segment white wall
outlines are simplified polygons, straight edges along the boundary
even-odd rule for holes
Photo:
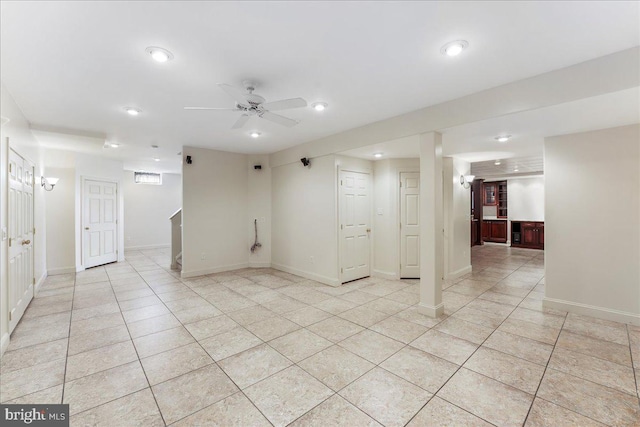
[[[339,285],[337,245],[337,205],[336,201],[337,185],[336,163],[334,154],[311,159],[311,167],[304,167],[300,161],[279,166],[272,169],[272,266],[276,268],[332,285]]]
[[[249,248],[255,243],[255,237],[254,220],[258,219],[258,241],[262,246],[253,253],[249,253],[249,267],[267,267],[271,265],[271,224],[272,220],[271,211],[271,169],[269,166],[269,155],[255,155],[248,156],[247,163],[248,197],[248,221],[247,244]],[[263,169],[255,170],[254,165],[261,165]]]
[[[471,190],[463,187],[460,183],[460,175],[470,175],[470,163],[463,160],[448,157],[443,159],[444,183],[443,181],[444,225],[444,269],[445,279],[454,279],[471,272],[470,239],[471,241],[470,218],[471,207],[470,198]]]
[[[192,164],[183,163],[183,188],[182,192],[183,222],[183,255],[182,276],[188,277],[245,267],[248,266],[250,249],[247,236],[248,227],[248,186],[247,155],[190,147],[183,147],[183,157],[190,155],[193,160]]]
[[[138,249],[165,246],[169,246],[171,242],[171,226],[169,217],[181,207],[182,197],[182,184],[180,174],[162,173],[162,185],[135,184],[133,171],[125,170],[123,174],[122,183],[124,202],[124,249]]]
[[[118,261],[124,261],[124,192],[122,184],[123,170],[123,166],[122,162],[89,155],[77,154],[75,171],[76,175],[75,220],[75,232],[76,240],[75,244],[76,254],[76,271],[80,271],[84,270],[82,258],[83,243],[82,216],[82,199],[83,191],[82,180],[86,178],[116,182],[118,186],[118,225],[117,229],[118,249]]]
[[[52,191],[45,192],[47,233],[46,262],[48,274],[62,274],[75,272],[75,218],[74,213],[76,189],[74,168],[55,168],[47,167],[47,177],[59,177],[59,182]]]
[[[508,208],[508,216],[509,220],[518,221],[544,221],[544,208],[545,180],[543,175],[536,177],[511,179],[507,179]]]
[[[590,132],[545,138],[545,230],[546,306],[608,319],[640,324],[640,124]]]

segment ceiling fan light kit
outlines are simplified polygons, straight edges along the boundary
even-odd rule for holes
[[[250,81],[243,81],[247,93],[245,93],[235,87],[228,84],[219,84],[217,85],[236,101],[236,108],[195,107],[184,107],[185,110],[212,110],[237,111],[242,113],[231,128],[238,129],[244,126],[251,116],[255,116],[281,125],[287,127],[292,127],[298,124],[298,121],[272,112],[278,110],[306,107],[308,102],[301,98],[295,98],[280,100],[267,103],[265,98],[257,94],[253,93],[256,85]],[[260,136],[260,133],[256,136],[252,132],[251,136],[254,137]]]

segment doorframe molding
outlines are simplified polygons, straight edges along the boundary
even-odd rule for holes
[[[80,236],[79,242],[81,257],[81,265],[76,267],[76,272],[85,271],[84,232],[83,234],[84,224],[84,193],[86,180],[92,180],[104,182],[113,183],[116,185],[116,251],[116,262],[120,261],[119,245],[120,242],[123,237],[120,232],[120,196],[121,198],[120,189],[120,181],[112,178],[104,178],[84,175],[80,175],[80,180],[80,219],[79,223],[80,227]]]
[[[351,172],[364,174],[368,175],[368,185],[370,206],[369,207],[369,220],[371,231],[369,238],[369,272],[370,276],[374,274],[373,263],[373,251],[372,238],[374,238],[373,221],[372,185],[373,181],[373,170],[364,168],[360,169],[352,167],[342,167],[338,164],[336,167],[336,180],[335,184],[336,192],[336,215],[337,249],[337,273],[339,286],[343,284],[343,274],[341,270],[342,261],[341,234],[340,223],[341,225],[341,191],[340,176],[342,172]]]
[[[401,193],[400,189],[401,175],[403,173],[420,173],[420,168],[419,167],[398,167],[394,168],[394,171],[396,179],[396,183],[393,187],[396,194],[393,198],[396,202],[396,222],[399,227],[393,227],[396,242],[397,254],[397,259],[398,261],[394,267],[395,277],[396,281],[401,279],[401,270],[400,266],[402,253],[401,248],[402,247],[400,226],[401,220]]]

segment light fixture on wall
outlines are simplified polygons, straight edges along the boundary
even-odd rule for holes
[[[59,180],[59,178],[56,178],[52,177],[46,178],[43,176],[41,176],[41,185],[45,190],[46,191],[52,191],[55,186]]]
[[[466,189],[470,188],[471,184],[473,181],[475,177],[474,175],[461,175],[460,178],[460,184]]]

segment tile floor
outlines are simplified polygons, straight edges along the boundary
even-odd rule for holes
[[[473,273],[446,285],[443,294],[447,314],[440,319],[429,319],[416,312],[419,288],[416,280],[392,281],[372,277],[335,288],[271,269],[248,269],[183,280],[168,269],[166,251],[128,252],[126,262],[91,269],[76,275],[50,276],[13,334],[9,348],[1,362],[0,397],[1,402],[69,403],[72,425],[199,426],[438,426],[603,426],[640,425],[638,385],[640,369],[640,328],[632,326],[543,309],[543,253],[487,245],[473,248]]]

